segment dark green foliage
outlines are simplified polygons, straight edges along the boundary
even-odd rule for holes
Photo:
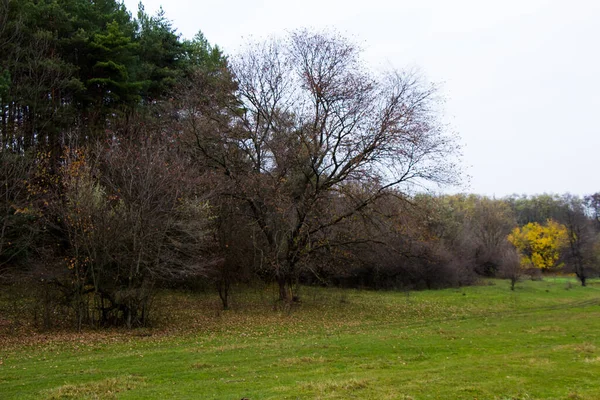
[[[139,69],[140,78],[144,83],[144,95],[147,100],[153,100],[166,95],[182,76],[181,61],[183,57],[184,47],[179,35],[166,18],[162,8],[156,16],[150,16],[145,13],[142,5],[140,4],[137,21],[138,27],[137,37],[139,45],[140,64]]]
[[[57,158],[66,136],[77,136],[79,143],[100,137],[116,118],[128,117],[145,105],[155,103],[167,97],[178,83],[190,76],[192,70],[199,67],[211,69],[225,67],[225,60],[218,48],[210,46],[202,35],[191,41],[183,41],[161,10],[156,16],[148,16],[141,7],[135,20],[122,3],[112,0],[91,1],[85,0],[55,0],[33,1],[0,0],[0,147],[18,152],[41,146],[50,148]]]
[[[10,87],[10,75],[8,71],[7,70],[3,70],[0,74],[0,100],[1,100],[6,97],[7,94]]]
[[[188,71],[198,67],[203,68],[209,71],[215,71],[221,69],[226,65],[224,57],[218,46],[211,46],[202,32],[198,32],[191,41],[184,41],[185,51],[185,66]]]
[[[35,236],[36,214],[31,212],[29,203],[33,196],[29,193],[26,180],[32,168],[32,158],[12,154],[5,152],[0,152],[0,281],[11,272],[8,267],[12,265],[22,265],[28,260],[28,256],[33,248],[33,240]]]
[[[90,102],[96,109],[107,108],[116,108],[118,104],[124,107],[134,105],[139,99],[141,84],[135,80],[134,68],[136,57],[137,44],[133,43],[132,38],[125,35],[116,21],[107,24],[107,31],[95,34],[89,45],[90,51],[87,57],[91,65],[91,73],[85,83]]]

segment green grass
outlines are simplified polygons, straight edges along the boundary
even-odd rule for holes
[[[272,289],[245,291],[235,296],[233,311],[219,311],[216,295],[164,293],[156,301],[166,312],[156,316],[157,326],[147,330],[39,334],[17,337],[4,337],[0,349],[0,398],[5,399],[144,399],[148,398],[235,399],[471,399],[600,399],[600,281],[583,288],[572,279],[548,278],[543,281],[519,283],[516,291],[511,293],[507,282],[494,280],[485,285],[456,289],[405,293],[303,288],[300,305],[284,306],[274,304]]]

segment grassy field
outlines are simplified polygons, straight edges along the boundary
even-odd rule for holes
[[[456,289],[405,293],[307,288],[302,288],[301,303],[290,307],[273,302],[274,291],[270,288],[247,290],[235,297],[233,310],[220,311],[214,294],[164,293],[157,298],[157,305],[166,311],[156,316],[155,328],[127,332],[119,330],[77,333],[60,332],[0,337],[0,399],[66,399],[70,398],[169,399],[387,399],[600,399],[600,282],[592,282],[584,289],[568,278],[547,278],[543,281],[519,283],[516,291],[511,293],[507,281],[490,281],[485,285]]]

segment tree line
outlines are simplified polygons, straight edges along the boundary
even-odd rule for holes
[[[377,73],[367,68],[358,46],[335,32],[302,30],[248,44],[238,54],[226,56],[200,33],[192,40],[183,40],[162,11],[150,17],[141,5],[135,17],[118,1],[58,0],[32,1],[0,0],[0,213],[0,279],[5,290],[25,289],[36,300],[30,310],[38,325],[48,328],[62,321],[80,327],[116,325],[138,326],[147,324],[156,288],[215,287],[225,308],[229,307],[229,294],[236,283],[269,282],[277,285],[279,301],[298,301],[298,283],[392,289],[434,288],[472,284],[479,276],[503,276],[516,281],[526,269],[572,270],[583,283],[596,273],[600,196],[541,196],[494,199],[473,195],[426,195],[421,188],[456,183],[460,177],[458,140],[439,120],[441,100],[436,87],[414,72],[397,70]]]

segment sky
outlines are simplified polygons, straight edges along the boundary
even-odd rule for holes
[[[365,58],[373,68],[418,69],[428,80],[439,84],[441,95],[446,99],[442,117],[452,131],[459,134],[463,155],[461,161],[467,176],[462,187],[445,189],[451,192],[464,191],[498,197],[514,194],[569,193],[583,195],[599,191],[600,107],[600,0],[553,0],[457,0],[371,1],[306,0],[295,2],[276,0],[241,0],[202,2],[175,0],[143,0],[147,12],[153,14],[162,5],[167,17],[184,37],[190,38],[201,30],[212,45],[216,44],[227,54],[235,54],[248,39],[256,40],[297,28],[334,29],[361,45]],[[126,0],[125,5],[136,14],[138,0]]]

